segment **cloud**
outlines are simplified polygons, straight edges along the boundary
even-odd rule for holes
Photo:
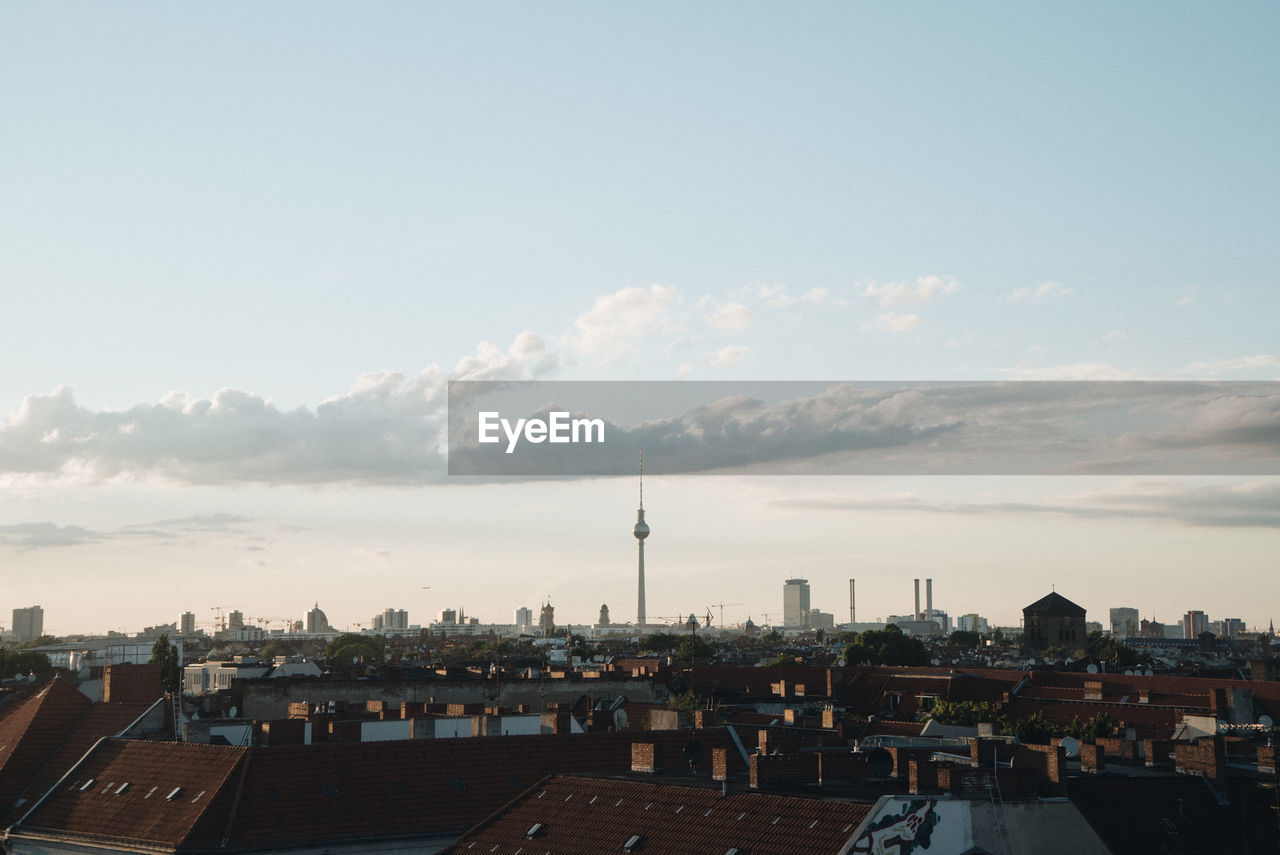
[[[793,297],[781,286],[767,286],[759,288],[756,295],[769,306],[781,309],[786,309],[799,304],[820,305],[825,304],[830,301],[842,306],[848,302],[843,299],[831,300],[828,289],[821,287],[814,287],[799,297]]]
[[[1223,374],[1247,371],[1265,371],[1269,369],[1280,369],[1280,356],[1261,354],[1252,356],[1246,356],[1218,362],[1194,362],[1187,365],[1181,372],[1185,375],[1209,378],[1215,377]]]
[[[77,526],[58,526],[51,522],[41,522],[0,526],[0,544],[27,550],[42,548],[74,546],[100,542],[108,536]]]
[[[1182,295],[1175,302],[1175,307],[1185,307],[1194,304],[1197,300],[1197,294],[1194,286],[1187,286],[1184,290]]]
[[[126,528],[139,528],[209,532],[239,530],[240,525],[252,522],[253,518],[227,513],[214,513],[163,520],[138,526],[130,526]]]
[[[958,282],[951,276],[927,275],[918,278],[914,283],[903,281],[882,284],[872,283],[865,285],[862,292],[864,297],[875,298],[881,307],[888,308],[918,306],[931,300],[935,295],[955,293],[959,288]]]
[[[18,412],[0,424],[0,474],[76,479],[93,483],[120,477],[156,478],[190,484],[302,484],[347,483],[420,484],[439,479],[445,474],[440,450],[445,444],[446,391],[448,380],[525,380],[555,368],[559,362],[532,333],[521,333],[506,352],[482,342],[474,354],[461,359],[451,374],[432,365],[412,379],[394,371],[361,375],[346,394],[331,397],[313,409],[282,410],[256,394],[227,388],[204,400],[173,392],[156,404],[139,404],[124,410],[93,411],[79,406],[70,387],[27,397]]]
[[[1054,515],[1096,520],[1141,519],[1172,522],[1188,526],[1233,528],[1246,527],[1280,528],[1280,481],[1269,479],[1222,485],[1198,485],[1167,481],[1128,482],[1103,490],[1063,495],[1040,502],[1016,502],[989,500],[950,502],[932,501],[912,493],[898,493],[881,495],[788,497],[770,502],[772,506],[796,510],[822,510],[864,513],[893,512],[980,515]]]
[[[1006,301],[1015,302],[1027,301],[1038,302],[1043,300],[1060,298],[1070,295],[1074,290],[1055,281],[1047,281],[1034,286],[1028,286],[1016,289],[1006,297]]]
[[[1168,382],[1031,383],[1017,381],[895,384],[713,383],[672,383],[548,385],[539,389],[540,399],[556,402],[523,414],[543,418],[553,409],[605,418],[607,443],[593,445],[524,445],[512,456],[499,446],[464,443],[450,452],[454,474],[515,476],[616,476],[642,446],[657,472],[694,472],[727,469],[761,473],[934,474],[1280,474],[1280,389],[1277,385]],[[494,397],[477,408],[507,412],[518,408]],[[634,420],[627,424],[611,417],[624,398]],[[692,405],[689,395],[701,396],[705,404]],[[654,417],[665,410],[679,415]],[[458,437],[474,435],[463,428]]]
[[[789,295],[782,286],[762,286],[758,291],[759,298],[774,308],[784,309],[789,308],[798,301]]]
[[[726,346],[707,355],[706,360],[708,364],[714,367],[727,367],[735,364],[752,355],[753,351],[750,347],[740,346]]]
[[[107,530],[92,530],[76,525],[61,526],[49,521],[0,526],[0,544],[24,550],[78,546],[116,540],[138,541],[143,540],[165,540],[189,533],[242,533],[241,524],[252,522],[251,518],[225,513],[214,513],[129,525]]]
[[[598,298],[590,309],[575,320],[572,331],[563,338],[562,345],[580,355],[607,364],[636,349],[638,342],[645,338],[671,329],[670,309],[679,297],[675,288],[654,284],[650,288],[630,287],[624,288],[611,295]]]
[[[705,299],[699,303],[706,313],[706,319],[709,325],[722,332],[739,332],[749,328],[753,319],[753,314],[750,309],[741,302],[733,301],[723,304],[714,304]]]
[[[1105,363],[1076,363],[1067,365],[1040,367],[1032,367],[1021,365],[1006,372],[1025,380],[1044,381],[1110,381],[1139,379],[1140,374]]]
[[[921,317],[917,314],[889,312],[879,314],[876,320],[876,325],[879,330],[889,332],[904,332],[916,328],[921,322]]]

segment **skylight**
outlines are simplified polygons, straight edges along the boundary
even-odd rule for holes
[[[183,789],[181,786],[177,786],[166,796],[166,800],[169,801],[173,800],[179,796],[182,793]]]

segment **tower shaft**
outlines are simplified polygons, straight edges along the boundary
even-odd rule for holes
[[[646,622],[646,605],[645,586],[644,563],[644,540],[638,540],[638,594],[637,621],[638,625],[643,626]]]

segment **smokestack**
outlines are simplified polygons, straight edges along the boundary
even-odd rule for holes
[[[850,624],[856,623],[855,600],[855,579],[851,578],[849,581],[849,595],[850,617]]]
[[[914,581],[914,610],[912,616],[913,621],[920,619],[920,579],[916,578]]]
[[[926,581],[926,621],[933,621],[932,579],[928,578]]]

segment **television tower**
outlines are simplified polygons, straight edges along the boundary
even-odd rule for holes
[[[639,465],[639,477],[640,499],[636,522],[633,533],[638,542],[638,592],[637,625],[643,627],[646,623],[645,582],[644,571],[644,541],[650,533],[650,529],[645,520],[643,505],[643,453],[641,449]]]

